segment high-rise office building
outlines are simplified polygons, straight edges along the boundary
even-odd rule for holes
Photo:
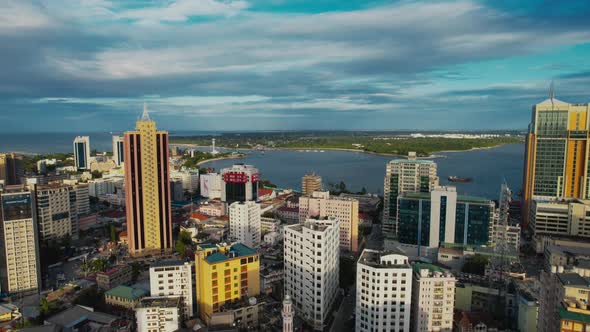
[[[590,156],[588,149],[590,138],[588,134],[590,127],[590,104],[571,104],[555,99],[551,88],[550,97],[544,101],[533,106],[531,119],[525,145],[525,158],[523,192],[523,223],[527,225],[532,202],[535,198],[546,199],[553,199],[565,197],[585,199],[589,197],[590,189]]]
[[[136,131],[125,132],[125,190],[129,251],[133,255],[156,251],[166,250],[172,248],[172,235],[168,151],[168,132],[157,130],[155,121],[151,120],[148,114],[147,108],[144,104],[144,110],[142,116],[136,123]]]
[[[177,260],[178,261],[164,261],[153,263],[150,267],[149,271],[150,289],[151,296],[165,297],[166,296],[180,296],[181,298],[183,317],[187,319],[193,316],[193,294],[192,271],[191,263]]]
[[[0,292],[11,294],[19,293],[24,294],[38,292],[41,288],[41,279],[39,245],[38,237],[36,211],[35,194],[22,186],[6,186],[4,190],[0,190],[0,219],[2,232],[0,234]]]
[[[441,243],[450,243],[464,245],[487,245],[490,240],[491,229],[493,225],[494,212],[495,206],[493,201],[474,197],[458,196],[455,187],[436,187],[431,193],[406,193],[398,196],[399,205],[398,218],[398,242],[409,246],[404,247],[417,249],[417,256],[428,256],[430,249],[438,248]]]
[[[231,167],[221,169],[222,184],[221,191],[221,200],[225,202],[232,203],[236,201],[256,201],[258,197],[258,189],[259,173],[258,169],[251,165],[235,164]]]
[[[411,303],[412,299],[412,270],[407,256],[398,251],[381,251],[365,249],[359,257],[356,270],[356,332],[385,331],[397,331],[410,332]]]
[[[336,219],[330,218],[322,220],[309,219],[302,223],[284,227],[284,288],[285,294],[290,296],[297,312],[305,320],[317,330],[322,330],[327,320],[331,315],[339,286],[339,228],[340,222]]]
[[[115,162],[117,166],[121,166],[124,162],[124,138],[125,137],[116,135],[112,137],[112,142],[113,146],[112,151],[113,155],[113,159]]]
[[[74,157],[75,167],[79,170],[86,170],[90,169],[90,157],[91,153],[90,146],[90,140],[89,136],[77,136],[74,140],[73,145],[74,153]]]
[[[260,269],[259,254],[254,250],[240,243],[236,243],[232,245],[222,244],[215,245],[205,244],[198,247],[195,256],[196,291],[198,315],[207,325],[213,314],[221,311],[222,305],[247,297],[254,297],[260,294]]]
[[[21,179],[24,175],[23,157],[16,155],[13,152],[8,154],[0,154],[0,181],[4,180],[4,185],[16,185],[21,183]]]
[[[261,213],[260,204],[250,201],[246,202],[234,202],[229,207],[229,225],[230,231],[229,236],[232,241],[242,243],[251,248],[258,248],[261,243]]]
[[[301,196],[299,199],[299,221],[303,222],[309,218],[321,218],[332,217],[337,218],[340,222],[340,249],[354,252],[358,251],[358,216],[359,202],[355,199],[351,198],[330,196],[330,194],[327,190],[326,192],[314,192],[309,196]]]
[[[397,217],[398,215],[397,198],[399,194],[411,192],[419,192],[428,193],[436,186],[438,186],[437,164],[430,160],[420,160],[416,158],[415,152],[410,152],[407,159],[400,159],[392,160],[387,164],[384,185],[383,234],[388,238],[397,238],[398,230]]]
[[[302,194],[305,195],[310,195],[314,192],[317,191],[321,191],[322,187],[322,177],[314,173],[310,173],[312,174],[307,174],[303,176],[302,181]]]
[[[52,184],[37,186],[35,191],[36,195],[37,213],[40,240],[53,240],[68,236],[77,238],[79,229],[78,220],[78,216],[77,195],[75,186],[57,183]]]
[[[453,320],[455,293],[455,287],[456,279],[449,271],[432,264],[417,262],[412,264],[414,276],[412,290],[412,317],[411,330],[415,332],[428,332],[453,331]]]

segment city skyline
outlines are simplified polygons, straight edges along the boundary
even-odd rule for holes
[[[590,28],[583,22],[590,5],[583,2],[556,3],[476,1],[399,2],[371,1],[214,1],[145,1],[140,3],[96,1],[83,4],[63,1],[8,1],[1,12],[0,41],[13,46],[4,53],[0,68],[7,79],[0,86],[0,118],[10,132],[31,132],[51,128],[56,131],[87,130],[123,131],[136,119],[142,102],[148,102],[162,127],[171,130],[215,130],[380,129],[500,129],[525,127],[530,117],[530,106],[547,98],[550,80],[555,80],[556,97],[567,102],[590,102],[583,87],[590,80],[588,64],[584,61],[590,53]]]

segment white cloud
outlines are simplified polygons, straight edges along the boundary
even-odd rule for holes
[[[232,1],[202,0],[179,0],[170,2],[163,2],[159,5],[151,7],[123,10],[115,16],[120,19],[130,19],[137,20],[143,23],[176,22],[185,22],[194,16],[232,16],[245,9],[248,8],[248,3],[242,0]]]
[[[23,30],[32,29],[37,29],[50,27],[54,25],[53,20],[48,16],[44,12],[41,7],[30,4],[25,1],[11,0],[5,0],[0,3],[0,34],[18,33]]]

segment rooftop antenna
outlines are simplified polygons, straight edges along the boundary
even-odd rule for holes
[[[144,101],[143,112],[140,119],[142,121],[150,121],[150,116],[149,118],[147,103],[145,102]]]
[[[553,107],[554,105],[554,82],[552,79],[550,86],[549,97],[551,101]]]

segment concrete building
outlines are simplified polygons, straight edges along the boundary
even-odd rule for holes
[[[565,197],[587,199],[590,191],[590,178],[586,170],[589,168],[590,158],[587,147],[590,139],[586,133],[590,128],[590,104],[572,104],[555,99],[552,88],[549,98],[540,103],[533,106],[531,119],[525,145],[525,160],[523,190],[523,221],[526,227],[530,219],[528,215],[534,199],[558,199]]]
[[[416,158],[415,152],[410,152],[407,159],[401,159],[391,160],[387,165],[384,186],[383,232],[386,237],[396,239],[398,232],[397,218],[398,216],[398,195],[403,193],[416,192],[428,193],[438,185],[437,164],[430,160],[420,160]]]
[[[50,317],[45,319],[43,326],[51,326],[55,327],[54,331],[70,332],[79,331],[107,331],[116,329],[116,323],[120,317],[96,311],[92,308],[79,305],[75,305]]]
[[[112,137],[112,145],[113,145],[112,149],[113,157],[112,157],[115,162],[117,166],[121,167],[123,165],[124,161],[124,138],[125,137],[116,135]]]
[[[7,154],[0,154],[0,182],[4,181],[4,185],[14,185],[21,184],[21,179],[24,175],[24,166],[23,157],[12,153]]]
[[[340,221],[333,218],[322,220],[308,219],[302,223],[284,227],[284,294],[291,296],[294,306],[300,317],[306,321],[317,330],[322,330],[331,314],[339,285],[339,264],[340,254],[339,247]]]
[[[149,271],[150,275],[150,290],[151,296],[157,296],[161,297],[168,296],[180,296],[182,304],[182,315],[186,320],[194,315],[193,302],[193,294],[192,271],[192,267],[190,263],[177,260],[178,261],[162,261],[151,264]]]
[[[147,296],[149,293],[148,291],[142,288],[137,288],[121,285],[120,285],[105,292],[105,303],[112,306],[133,310],[137,307],[141,299]]]
[[[79,183],[74,186],[76,197],[76,208],[78,216],[87,215],[91,212],[90,208],[89,193],[89,185],[86,183]]]
[[[171,179],[170,182],[170,196],[171,200],[175,202],[179,202],[184,200],[184,192],[182,180],[178,179]]]
[[[240,243],[229,245],[223,243],[218,245],[204,244],[198,247],[195,257],[196,293],[198,317],[208,325],[213,314],[220,312],[221,307],[226,303],[249,297],[260,295],[260,267],[259,254],[254,250]]]
[[[221,189],[221,201],[231,203],[238,201],[257,201],[258,189],[259,173],[258,169],[251,165],[235,164],[231,167],[221,169],[222,184]]]
[[[142,299],[137,307],[136,306],[135,312],[138,332],[176,332],[181,326],[181,297],[168,296],[170,297],[147,297]]]
[[[0,234],[0,290],[4,293],[12,294],[25,293],[34,293],[41,290],[41,273],[35,197],[34,193],[21,186],[7,186],[0,190],[0,219],[2,232]]]
[[[358,252],[358,201],[354,199],[339,197],[333,197],[327,192],[313,192],[311,196],[303,196],[299,198],[299,221],[303,222],[309,218],[325,218],[330,217],[337,218],[340,222],[340,249],[349,251]]]
[[[116,266],[104,272],[98,272],[96,275],[96,282],[98,287],[104,290],[108,290],[120,285],[130,283],[132,280],[132,269],[130,265],[125,265]]]
[[[449,271],[432,264],[416,262],[411,265],[414,273],[412,289],[412,317],[411,330],[415,332],[433,332],[446,331],[451,332],[453,328],[454,300],[456,279]]]
[[[272,232],[280,232],[281,230],[281,223],[279,219],[272,218],[268,217],[261,217],[261,230],[263,233]]]
[[[364,249],[357,263],[356,286],[356,332],[384,331],[396,331],[409,332],[412,300],[412,269],[406,256],[397,251],[381,251]]]
[[[116,187],[115,182],[111,179],[100,178],[98,179],[88,181],[88,186],[89,196],[99,198],[104,197],[108,194],[112,194],[116,193]]]
[[[530,207],[529,216],[529,227],[533,232],[535,241],[537,246],[542,246],[545,237],[573,236],[583,239],[590,239],[590,200],[572,199],[548,200],[534,199],[528,202]]]
[[[261,243],[261,213],[259,204],[251,201],[246,202],[234,202],[229,207],[229,215],[230,237],[231,241],[242,243],[251,248],[258,248]]]
[[[198,169],[191,169],[183,167],[180,171],[171,171],[171,179],[180,180],[182,184],[182,189],[191,193],[196,193],[199,189],[199,173]]]
[[[302,194],[305,195],[311,195],[313,192],[322,190],[322,177],[314,173],[310,173],[312,174],[307,174],[303,176],[302,181]]]
[[[125,185],[127,218],[126,219],[129,247],[129,254],[138,255],[146,253],[166,251],[172,249],[172,231],[169,178],[168,147],[168,133],[164,131],[157,131],[155,122],[150,118],[145,104],[143,114],[136,124],[136,131],[126,132],[124,145],[125,149]]]
[[[76,136],[73,142],[74,160],[76,169],[81,170],[86,170],[90,169],[90,157],[91,153],[90,144],[90,140],[89,136]]]
[[[222,183],[222,178],[221,174],[217,173],[208,173],[200,175],[200,196],[211,199],[221,199]]]
[[[429,256],[443,243],[450,243],[464,245],[487,245],[490,240],[491,228],[493,224],[494,210],[495,206],[493,201],[474,197],[458,196],[455,187],[438,187],[430,193],[405,193],[398,196],[398,219],[397,223],[398,235],[398,241],[410,252],[419,256]]]
[[[550,273],[543,271],[541,275],[541,289],[539,315],[538,330],[542,332],[557,331],[586,331],[590,324],[590,311],[588,308],[588,302],[590,299],[590,280],[577,273],[565,271],[564,273]]]
[[[67,235],[77,239],[79,230],[78,221],[77,196],[74,186],[56,183],[42,186],[37,186],[35,191],[36,197],[38,225],[39,229],[39,238],[41,241],[58,239]]]
[[[538,318],[539,302],[529,294],[524,292],[519,292],[517,297],[518,305],[518,322],[517,326],[519,332],[535,332],[538,330],[537,327]]]

